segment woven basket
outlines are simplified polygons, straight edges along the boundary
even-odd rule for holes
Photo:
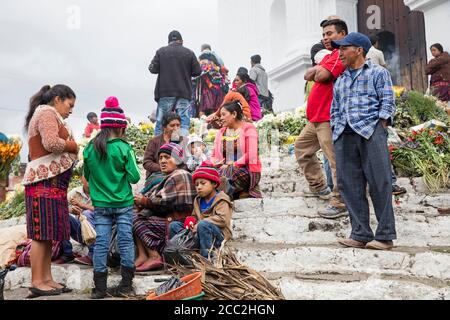
[[[198,296],[202,294],[202,288],[201,279],[202,273],[198,272],[181,278],[181,281],[185,282],[185,284],[178,288],[156,297],[155,291],[150,291],[148,296],[147,296],[146,300],[180,300],[193,297]]]

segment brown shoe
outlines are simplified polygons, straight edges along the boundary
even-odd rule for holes
[[[339,244],[340,244],[346,247],[354,248],[358,248],[362,249],[366,248],[366,243],[364,242],[357,241],[350,238],[346,239],[340,239],[338,240]]]
[[[379,241],[375,240],[366,244],[366,249],[377,250],[386,250],[384,251],[390,250],[394,247],[393,242],[394,241]]]

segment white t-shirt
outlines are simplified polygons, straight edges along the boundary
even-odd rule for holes
[[[379,50],[372,46],[368,53],[366,57],[366,59],[370,59],[373,63],[383,66],[387,65],[386,64],[384,56],[384,53],[380,50]]]

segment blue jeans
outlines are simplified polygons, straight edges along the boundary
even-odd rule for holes
[[[392,182],[393,187],[395,184],[396,186],[397,180],[397,179],[393,165],[391,165]]]
[[[333,178],[331,168],[328,160],[324,155],[324,161],[323,166],[325,171],[327,182],[327,186],[332,190],[334,189]]]
[[[174,111],[180,116],[181,120],[181,136],[188,136],[190,128],[190,102],[188,99],[171,97],[164,97],[159,100],[157,108],[157,113],[156,117],[157,119],[155,129],[155,136],[161,135],[163,133],[162,128],[162,120],[165,115],[169,113]]]
[[[107,272],[107,259],[109,251],[112,230],[112,226],[115,222],[117,226],[117,238],[121,261],[121,266],[134,269],[135,251],[132,228],[133,207],[127,207],[125,208],[95,208],[95,225],[97,236],[95,245],[93,258],[94,270],[96,272]]]
[[[204,257],[208,259],[209,251],[214,243],[214,248],[219,248],[221,245],[224,238],[220,228],[214,224],[208,221],[203,220],[198,223],[197,228],[197,235],[199,240],[200,254]],[[169,237],[172,238],[184,229],[182,222],[176,222],[172,222],[169,226]]]
[[[83,244],[83,241],[81,231],[81,224],[78,218],[74,217],[73,215],[69,215],[70,229],[70,235],[72,239],[79,243]],[[68,240],[66,240],[61,243],[62,247],[63,255],[67,257],[73,257],[73,248],[71,242]],[[87,219],[91,226],[95,227],[94,218],[94,212],[87,210],[82,213]],[[89,255],[92,259],[94,245],[88,246],[89,251]]]

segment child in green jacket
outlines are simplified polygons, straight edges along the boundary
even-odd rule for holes
[[[106,296],[107,286],[107,259],[113,223],[117,224],[118,238],[118,243],[121,259],[121,271],[122,279],[119,286],[107,291],[114,296],[126,296],[132,292],[132,282],[135,270],[134,264],[135,252],[132,230],[132,223],[134,199],[131,184],[136,184],[140,179],[140,174],[133,149],[123,138],[127,125],[127,121],[116,97],[110,97],[106,101],[101,113],[101,131],[88,145],[84,151],[84,176],[89,181],[92,203],[95,208],[94,217],[97,236],[93,254],[94,274],[94,286],[91,298],[100,300]]]

